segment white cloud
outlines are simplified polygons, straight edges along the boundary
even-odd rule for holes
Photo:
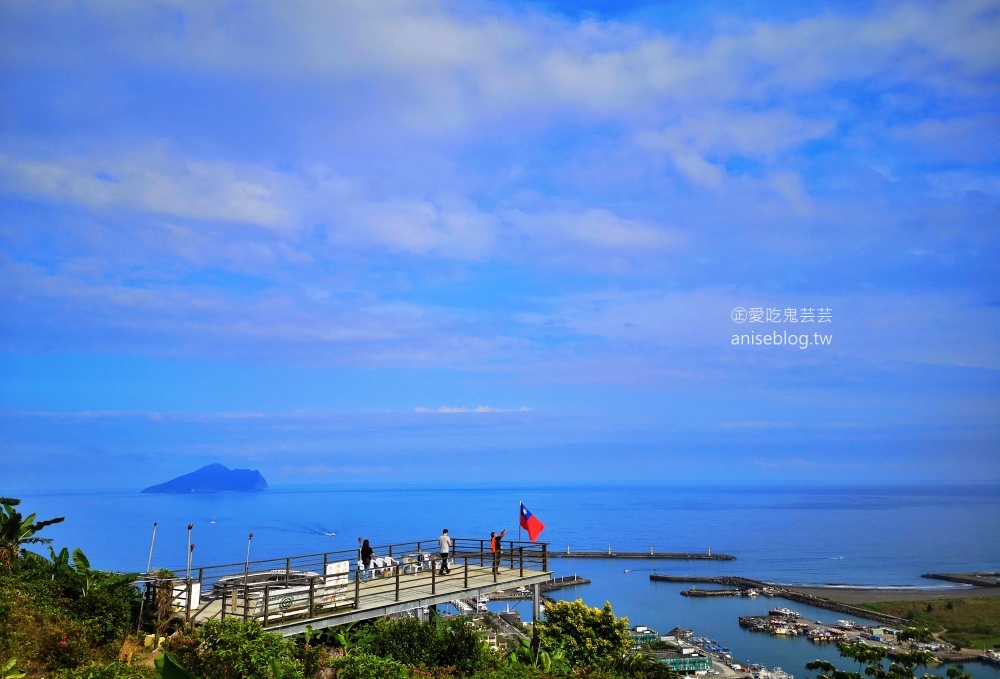
[[[686,118],[656,131],[640,131],[634,140],[638,147],[665,154],[671,157],[678,169],[694,183],[712,188],[721,188],[725,174],[722,163],[733,156],[741,156],[773,162],[778,155],[796,148],[805,142],[822,138],[834,130],[835,124],[832,120],[812,120],[784,111],[750,112],[710,111],[695,117]]]
[[[517,233],[517,237],[527,241],[531,249],[557,249],[578,247],[610,253],[619,252],[651,252],[677,249],[682,239],[680,233],[674,229],[641,220],[623,218],[606,209],[592,208],[575,211],[561,210],[529,213],[516,209],[505,210],[502,214],[505,221],[513,226]]]
[[[708,107],[748,101],[767,104],[776,95],[809,94],[842,80],[874,78],[896,83],[913,82],[949,90],[960,89],[996,69],[1000,54],[994,38],[1000,23],[992,3],[980,1],[878,5],[864,15],[825,15],[782,24],[742,23],[705,40],[689,41],[669,32],[622,22],[573,22],[535,12],[514,13],[501,4],[484,3],[462,8],[445,2],[392,0],[383,2],[293,3],[247,3],[237,8],[213,3],[182,1],[124,11],[116,2],[90,2],[72,13],[50,8],[38,31],[91,43],[101,35],[101,44],[85,52],[110,63],[121,58],[180,69],[254,77],[316,80],[333,89],[365,80],[391,92],[397,121],[449,128],[520,111],[564,113],[571,107],[579,114],[630,118],[654,115],[657,106],[673,116],[698,103]],[[16,31],[17,26],[37,20],[31,10],[14,8],[10,23],[8,57],[22,61],[80,59],[78,50],[49,51],[35,33]],[[89,27],[85,33],[72,23]]]
[[[484,405],[474,407],[458,406],[460,407],[449,406],[441,406],[435,409],[419,406],[414,409],[414,412],[419,413],[456,414],[465,413],[500,413],[523,412],[531,412],[532,408],[524,407],[511,410],[493,407]]]
[[[496,221],[493,216],[479,211],[472,205],[446,199],[439,202],[396,200],[378,203],[365,201],[345,208],[342,222],[347,228],[334,238],[338,240],[380,244],[391,250],[423,255],[431,255],[464,260],[478,260],[491,253],[494,247]]]
[[[8,191],[62,203],[79,204],[95,210],[132,210],[174,217],[227,222],[238,222],[268,227],[279,227],[289,224],[288,210],[280,201],[281,184],[285,183],[281,174],[221,161],[183,160],[154,149],[142,149],[126,157],[101,159],[75,157],[52,160],[19,159],[0,154],[0,181]]]

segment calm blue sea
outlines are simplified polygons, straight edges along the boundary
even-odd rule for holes
[[[461,488],[274,488],[264,493],[175,496],[132,493],[36,494],[23,496],[23,508],[42,517],[65,516],[68,520],[45,530],[58,546],[81,547],[96,566],[114,570],[143,570],[146,566],[153,522],[159,523],[152,565],[179,569],[185,562],[186,526],[193,522],[194,566],[243,562],[249,533],[254,533],[252,558],[269,558],[354,548],[360,535],[377,544],[435,538],[445,526],[456,537],[484,537],[504,527],[516,538],[519,500],[547,525],[542,537],[554,551],[608,549],[729,553],[738,559],[730,562],[555,559],[552,564],[557,575],[578,573],[593,580],[592,584],[565,591],[564,598],[582,598],[591,606],[611,601],[616,613],[664,632],[679,625],[728,645],[737,659],[780,666],[801,678],[805,661],[818,657],[837,659],[836,650],[801,639],[782,639],[746,632],[737,626],[737,616],[764,613],[775,602],[767,599],[691,599],[678,595],[684,586],[649,582],[652,570],[677,574],[732,574],[785,583],[954,588],[949,584],[919,577],[927,572],[1000,571],[1000,486],[854,487],[733,487],[699,486],[625,487],[529,487]],[[826,621],[842,617],[825,610],[793,606],[809,618]],[[968,668],[977,678],[1000,679],[997,669],[979,665]]]

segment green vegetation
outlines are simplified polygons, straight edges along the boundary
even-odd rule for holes
[[[564,677],[604,679],[674,679],[675,675],[666,667],[645,656],[620,652],[624,621],[608,615],[607,609],[588,609],[580,601],[563,606],[569,614],[558,622],[567,633],[588,642],[586,646],[594,651],[593,663],[570,663],[560,648],[533,647],[526,640],[508,654],[490,651],[468,618],[437,618],[430,623],[411,619],[380,619],[307,634],[294,642],[265,632],[258,623],[229,619],[205,624],[190,635],[173,635],[164,646],[166,653],[160,665],[163,679],[294,679],[334,677],[338,679],[552,679]]]
[[[17,509],[18,501],[3,497],[0,502],[0,666],[10,677],[24,671],[29,676],[59,676],[101,679],[105,677],[141,678],[151,676],[152,672],[134,668],[126,670],[118,660],[130,628],[134,629],[140,591],[132,584],[134,576],[115,574],[93,569],[82,551],[74,549],[72,558],[66,548],[57,553],[50,548],[50,559],[26,550],[24,545],[43,544],[50,541],[36,535],[43,527],[60,522],[62,518],[36,522],[34,514],[24,518]]]
[[[933,653],[917,650],[895,655],[887,669],[883,661],[888,657],[887,649],[860,643],[853,644],[840,644],[839,651],[841,656],[856,661],[859,667],[859,671],[844,671],[826,661],[817,660],[806,664],[806,671],[819,671],[815,679],[861,679],[866,676],[872,679],[916,679],[917,668],[926,666],[934,661]],[[964,679],[958,674],[949,670],[948,675],[949,679]],[[922,679],[940,679],[937,675],[923,674]]]
[[[557,602],[546,605],[545,621],[538,624],[538,636],[542,647],[548,649],[560,649],[570,665],[608,667],[624,658],[632,648],[627,618],[618,618],[613,614],[610,602],[600,609],[587,607],[581,600],[571,602]]]
[[[945,642],[965,648],[1000,648],[1000,596],[979,598],[939,600],[930,601],[925,605],[916,605],[912,602],[887,602],[867,604],[863,607],[879,612],[910,619],[918,626],[925,627],[936,633]]]
[[[253,621],[245,622],[231,618],[224,620],[211,620],[199,627],[193,636],[184,635],[171,637],[164,646],[164,650],[170,653],[184,669],[197,676],[215,679],[272,679],[276,670],[283,679],[304,679],[303,663],[296,657],[298,648],[294,642],[264,631],[260,623]]]
[[[64,516],[39,522],[35,522],[36,513],[24,518],[16,508],[20,503],[19,499],[0,497],[0,573],[11,574],[16,560],[26,549],[25,545],[34,544],[48,544],[51,540],[35,536],[44,527],[64,521]]]

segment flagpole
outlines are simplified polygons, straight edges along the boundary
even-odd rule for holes
[[[521,513],[523,506],[523,501],[519,501],[519,515],[518,519],[519,533],[519,542],[523,542],[522,535],[522,513]]]

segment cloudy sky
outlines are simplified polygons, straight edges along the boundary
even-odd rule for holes
[[[930,2],[673,2],[576,0],[253,2],[11,1],[0,10],[0,475],[13,488],[141,487],[213,462],[260,469],[273,485],[603,481],[1000,481],[1000,2],[982,0]]]

